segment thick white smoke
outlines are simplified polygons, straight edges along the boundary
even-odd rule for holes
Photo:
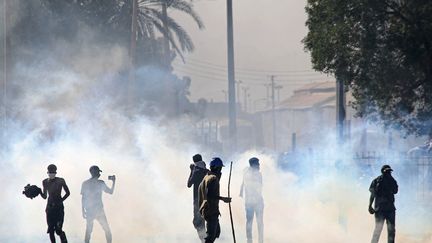
[[[9,85],[8,102],[8,111],[4,126],[0,164],[0,182],[3,188],[0,198],[0,242],[48,242],[44,210],[46,202],[39,197],[32,200],[26,198],[20,193],[27,183],[40,185],[45,176],[47,164],[54,163],[58,166],[58,176],[65,178],[72,194],[65,202],[65,220],[64,227],[70,242],[82,242],[84,237],[85,221],[81,215],[80,187],[82,182],[90,177],[88,170],[90,166],[96,164],[103,170],[101,179],[110,184],[106,177],[114,173],[117,177],[116,189],[113,195],[104,195],[105,210],[112,230],[114,242],[199,242],[192,224],[192,191],[186,187],[192,155],[200,152],[208,163],[213,156],[221,156],[226,165],[221,180],[221,194],[226,197],[229,162],[234,161],[231,190],[233,213],[238,242],[245,242],[245,217],[243,200],[238,196],[243,172],[249,158],[254,156],[260,158],[263,177],[264,215],[264,238],[266,242],[279,243],[293,242],[310,243],[364,243],[370,240],[375,221],[367,211],[370,177],[361,180],[356,176],[360,173],[352,164],[350,149],[336,147],[334,136],[323,137],[322,144],[317,144],[313,156],[301,158],[302,166],[290,171],[279,169],[274,155],[255,150],[227,157],[216,154],[209,148],[203,148],[193,140],[190,132],[193,128],[193,121],[184,117],[173,120],[146,116],[146,103],[138,97],[149,95],[160,87],[153,83],[141,83],[133,89],[132,100],[129,85],[121,79],[119,74],[127,64],[127,51],[120,47],[103,47],[92,45],[71,48],[68,44],[60,42],[38,62],[18,62],[13,71],[14,75]],[[403,171],[395,169],[395,176],[400,186],[400,192],[397,196],[397,241],[405,243],[431,243],[430,206],[418,202],[414,188],[406,186]],[[222,232],[220,242],[232,242],[228,206],[221,201],[221,222]],[[104,236],[97,222],[93,234],[93,242],[104,242]],[[142,75],[161,76],[161,71],[147,66],[141,70]],[[384,229],[381,243],[386,239],[386,233]],[[380,170],[378,166],[373,171],[377,176]]]

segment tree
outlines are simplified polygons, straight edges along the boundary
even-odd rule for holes
[[[130,36],[132,16],[132,8],[133,0],[41,0],[45,7],[52,12],[60,29],[71,35],[75,34],[70,26],[78,26],[81,21],[95,30],[100,32],[98,36],[104,37],[104,41],[114,41],[122,43],[130,43]],[[182,52],[190,52],[194,50],[194,45],[192,40],[187,32],[174,18],[167,16],[168,33],[165,33],[163,22],[162,5],[166,2],[168,9],[172,9],[184,13],[192,18],[200,29],[205,28],[201,19],[194,9],[192,3],[185,0],[138,0],[137,33],[137,49],[140,53],[156,59],[161,55],[161,46],[158,42],[157,31],[162,36],[167,38],[175,52],[182,57]],[[141,60],[145,62],[144,58],[141,56]],[[65,28],[66,24],[69,28]]]
[[[306,10],[308,17],[306,24],[309,29],[307,36],[303,40],[306,50],[310,51],[314,69],[327,73],[333,74],[345,81],[346,85],[350,88],[355,99],[352,104],[356,110],[358,116],[383,124],[387,127],[402,128],[407,134],[426,135],[432,130],[432,14],[432,2],[427,0],[383,0],[379,1],[361,0],[352,1],[338,0],[308,0]]]
[[[186,51],[190,52],[194,50],[194,46],[191,38],[187,32],[176,20],[169,16],[167,16],[168,33],[165,33],[164,29],[163,20],[164,17],[162,13],[161,7],[164,2],[167,1],[168,8],[180,11],[192,17],[195,22],[200,29],[204,28],[204,25],[198,14],[194,11],[193,6],[190,2],[183,0],[138,0],[138,13],[137,20],[138,24],[137,41],[142,44],[149,44],[154,49],[156,45],[152,42],[157,39],[156,35],[156,31],[167,38],[176,53],[182,56],[182,52]],[[116,30],[122,31],[123,30],[129,31],[131,28],[124,28],[131,26],[132,0],[124,0],[122,4],[119,4],[119,10],[110,20],[110,22]]]

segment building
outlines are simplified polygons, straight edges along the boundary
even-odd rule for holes
[[[317,144],[322,143],[323,139],[335,139],[336,123],[336,83],[333,81],[327,81],[308,84],[294,91],[293,95],[277,104],[274,111],[270,108],[259,111],[255,114],[257,120],[256,124],[260,124],[260,138],[257,145],[280,152],[286,151],[290,151],[296,148],[307,150]],[[426,138],[416,138],[412,137],[404,138],[399,132],[393,131],[387,131],[379,126],[368,123],[362,119],[355,117],[355,112],[348,102],[354,100],[349,92],[346,95],[346,107],[345,138],[345,144],[348,144],[357,152],[384,150],[394,147],[397,147],[399,151],[407,151],[409,148],[422,143]],[[273,133],[273,111],[275,122],[275,133]]]

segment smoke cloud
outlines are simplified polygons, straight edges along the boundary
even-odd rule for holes
[[[260,158],[263,177],[264,217],[264,238],[266,242],[339,243],[364,243],[370,240],[375,221],[367,211],[370,179],[379,174],[380,163],[389,162],[391,158],[378,161],[377,168],[372,168],[373,174],[365,174],[354,165],[350,148],[339,148],[335,143],[335,135],[330,131],[314,149],[314,153],[300,157],[295,161],[289,161],[286,169],[281,169],[276,154],[258,149],[228,156],[217,154],[194,141],[194,119],[183,115],[177,118],[164,117],[161,106],[154,105],[152,98],[159,96],[164,84],[156,82],[165,72],[154,67],[142,67],[136,72],[139,83],[129,84],[124,78],[124,71],[128,64],[127,51],[124,47],[115,45],[100,45],[89,40],[89,33],[85,28],[77,34],[82,36],[82,43],[73,43],[60,39],[47,50],[31,50],[36,58],[18,60],[13,67],[13,75],[8,83],[6,116],[2,117],[3,129],[0,163],[0,182],[3,187],[0,203],[0,242],[47,242],[45,215],[44,211],[46,202],[39,197],[30,201],[20,193],[27,183],[39,185],[46,176],[46,167],[52,163],[57,164],[59,177],[63,177],[71,190],[71,195],[65,202],[65,218],[64,229],[70,242],[80,242],[84,239],[85,221],[81,215],[81,183],[90,177],[89,167],[96,164],[103,170],[101,178],[111,185],[106,176],[115,174],[117,178],[116,188],[113,195],[103,194],[105,209],[115,242],[198,242],[198,237],[192,223],[192,192],[186,185],[192,154],[201,153],[206,161],[217,155],[228,165],[230,161],[234,162],[231,191],[234,222],[238,241],[243,243],[246,239],[244,201],[238,196],[243,173],[250,157]],[[399,181],[400,191],[396,196],[397,218],[397,241],[407,243],[432,243],[431,211],[426,199],[419,198],[417,190],[407,182],[403,166],[395,163],[394,177]],[[231,230],[227,205],[220,201],[222,234],[219,242],[231,242]],[[229,167],[225,166],[221,180],[221,194],[226,197]],[[93,242],[104,242],[104,234],[96,222],[92,236]],[[384,229],[381,242],[387,236]],[[29,55],[26,50],[20,57]],[[256,238],[256,224],[253,231]]]

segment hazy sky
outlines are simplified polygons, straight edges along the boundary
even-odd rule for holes
[[[281,99],[288,97],[293,89],[309,82],[334,79],[312,71],[309,54],[304,51],[301,41],[308,31],[305,25],[307,17],[304,9],[306,0],[233,0],[236,79],[242,81],[244,86],[250,87],[251,103],[255,101],[266,97],[265,83],[269,83],[269,75],[276,75],[277,83],[284,86],[281,92]],[[200,0],[194,2],[196,11],[201,15],[206,27],[202,32],[187,18],[178,18],[192,36],[196,48],[193,53],[186,55],[186,64],[182,63],[179,59],[174,62],[175,72],[182,75],[186,74],[192,77],[191,100],[203,97],[210,100],[221,101],[225,98],[222,90],[227,90],[226,72],[224,66],[226,66],[226,0]],[[240,96],[243,103],[243,89]],[[264,102],[257,101],[258,106]]]

